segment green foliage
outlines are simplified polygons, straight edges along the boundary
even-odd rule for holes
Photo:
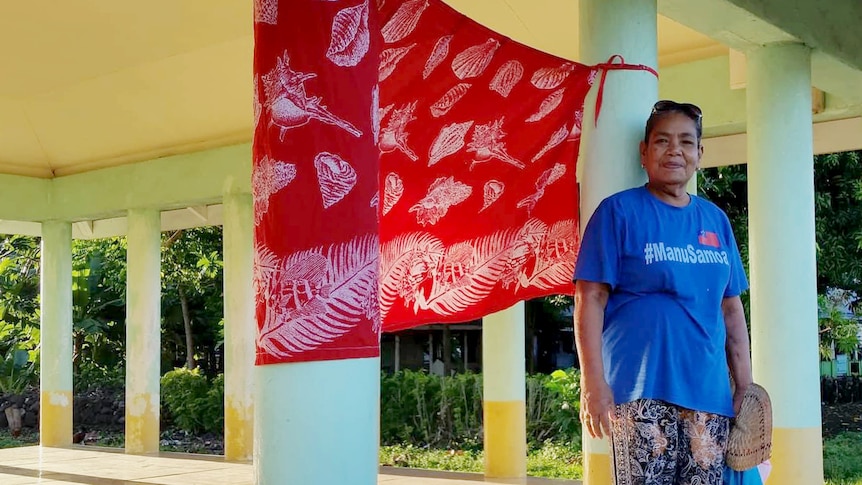
[[[3,355],[3,359],[0,363],[0,394],[22,394],[35,382],[37,374],[35,368],[34,363],[29,360],[29,351],[12,347]]]
[[[573,369],[555,371],[550,375],[537,374],[529,377],[527,381],[527,405],[528,415],[527,419],[528,435],[533,441],[540,442],[551,440],[558,442],[579,442],[581,430],[579,415],[580,393],[580,381],[579,372]]]
[[[36,349],[39,343],[39,296],[40,250],[38,238],[23,236],[5,236],[0,239],[0,352],[4,352],[14,344],[30,351]]]
[[[125,384],[125,366],[104,366],[92,361],[86,361],[78,367],[74,380],[74,388],[75,392],[80,393],[98,389],[122,389]]]
[[[407,370],[390,375],[381,375],[381,442],[385,444],[402,442],[429,443],[480,442],[482,408],[481,403],[482,384],[480,375],[468,373],[445,378]]]
[[[126,252],[124,238],[111,238],[97,241],[81,240],[73,242],[73,330],[74,352],[73,359],[79,379],[82,367],[97,368],[112,368],[123,365],[125,353],[125,337],[124,332],[125,310],[125,264]]]
[[[862,162],[859,151],[815,156],[815,199],[818,276],[818,287],[821,293],[828,288],[840,288],[853,291],[859,294],[862,290]]]
[[[826,295],[818,295],[820,344],[820,353],[822,358],[826,360],[833,360],[836,353],[852,353],[859,345],[859,323],[852,314],[848,315],[845,310],[848,306],[847,292],[833,290]],[[855,294],[848,298],[855,300]]]
[[[853,433],[847,432],[830,439],[825,440],[823,452],[824,460],[824,474],[828,485],[862,485],[862,447],[862,433]]]
[[[213,367],[214,351],[222,344],[223,290],[223,256],[221,227],[204,227],[163,234],[162,280],[163,340],[166,349],[173,350],[171,358],[173,366],[184,365],[193,369],[201,361],[205,366],[205,371],[212,375],[218,370]]]
[[[197,369],[191,370],[184,368],[179,368],[165,374],[161,379],[161,390],[162,404],[167,420],[180,429],[193,433],[202,432],[209,432],[218,433],[222,431],[224,420],[224,380],[222,375],[215,377],[212,382]]]
[[[409,443],[422,446],[451,446],[456,444],[467,449],[480,448],[482,439],[482,375],[473,373],[457,374],[451,377],[442,377],[407,370],[381,377],[381,444]],[[541,375],[529,376],[526,383],[526,411],[528,439],[534,444],[552,440],[562,442],[574,442],[580,439],[580,424],[578,420],[579,378],[575,370],[555,372],[552,376]]]
[[[379,460],[381,465],[403,467],[479,473],[484,470],[484,454],[482,450],[440,449],[418,447],[414,445],[392,445],[379,447]],[[571,445],[563,445],[552,443],[544,443],[540,447],[528,450],[527,460],[527,475],[534,477],[569,479],[579,479],[583,477],[582,458],[579,444]]]

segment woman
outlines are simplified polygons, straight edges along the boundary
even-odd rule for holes
[[[616,485],[659,484],[720,485],[729,423],[752,379],[747,328],[739,295],[748,286],[727,215],[710,202],[687,193],[686,186],[702,161],[702,112],[697,106],[664,100],[656,103],[646,124],[644,140],[640,144],[641,163],[648,176],[647,185],[615,194],[601,202],[586,227],[575,272],[576,292],[575,332],[582,374],[581,418],[591,437],[610,436]],[[736,385],[732,394],[728,366]]]

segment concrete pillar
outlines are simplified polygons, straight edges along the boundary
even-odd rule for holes
[[[525,366],[525,302],[519,302],[509,308],[483,318],[482,330],[483,350],[483,391],[485,471],[485,477],[511,480],[515,483],[521,483],[526,477],[526,451]]]
[[[582,231],[600,201],[613,193],[645,183],[646,178],[639,162],[639,142],[643,139],[645,122],[658,95],[658,81],[654,75],[645,71],[611,71],[607,75],[598,126],[594,127],[594,109],[598,86],[594,86],[586,100],[581,143],[581,159],[578,167],[580,187],[580,218]],[[657,70],[657,0],[580,0],[580,41],[581,63],[592,64],[606,62],[609,57],[616,54],[622,55],[627,63],[647,65]],[[608,441],[589,438],[585,431],[583,441],[584,465],[584,480],[586,485],[609,485],[612,481]]]
[[[810,49],[800,44],[784,44],[763,47],[747,52],[748,65],[747,106],[749,211],[752,349],[754,379],[770,392],[774,408],[773,474],[768,481],[785,485],[810,485],[823,483],[823,479],[818,340],[812,123],[811,100]]]
[[[225,195],[223,203],[224,211],[223,237],[224,253],[224,296],[225,386],[225,459],[231,461],[248,461],[252,459],[254,426],[253,409],[255,342],[257,328],[254,315],[253,265],[254,261],[253,244],[253,204],[251,194],[230,193]]]
[[[377,483],[378,466],[380,358],[369,358],[265,365],[255,367],[255,445],[254,450],[255,484],[260,485],[279,485],[287,483],[333,485],[372,485]]]
[[[160,363],[160,265],[161,261],[160,232],[160,212],[155,209],[133,209],[128,211],[127,254],[127,277],[126,368],[125,449],[127,453],[136,454],[158,453],[159,449]]]
[[[40,442],[42,446],[57,447],[71,446],[72,441],[73,400],[72,339],[73,324],[72,315],[72,235],[71,223],[63,221],[47,221],[42,223],[41,284],[41,318],[40,427]]]

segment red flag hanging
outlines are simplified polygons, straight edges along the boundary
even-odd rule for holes
[[[384,330],[395,330],[432,322],[448,323],[471,320],[505,308],[520,300],[558,293],[572,293],[571,278],[578,246],[578,199],[575,169],[584,99],[597,73],[595,69],[532,49],[490,30],[436,0],[384,1],[380,13],[384,44],[381,48],[379,117],[381,246],[380,301]]]
[[[379,356],[379,310],[377,296],[379,242],[377,213],[371,201],[377,198],[378,153],[371,119],[376,118],[377,82],[380,44],[374,5],[365,0],[346,2],[327,2],[316,0],[255,0],[253,193],[254,199],[256,319],[258,323],[257,364]]]

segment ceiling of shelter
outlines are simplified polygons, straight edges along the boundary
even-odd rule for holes
[[[63,1],[0,2],[0,164],[0,173],[45,177],[63,176],[105,167],[246,141],[251,138],[251,112],[252,0],[151,0],[147,2],[119,2],[115,0],[85,0]],[[566,0],[447,0],[453,6],[481,22],[517,40],[564,57],[578,59],[578,1]],[[659,63],[663,66],[726,54],[728,48],[667,18],[659,17]]]

